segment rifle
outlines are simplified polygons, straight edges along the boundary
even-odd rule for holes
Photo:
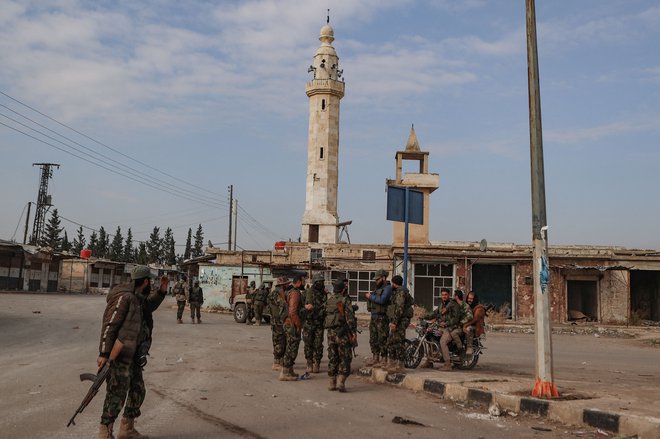
[[[76,425],[74,420],[77,415],[83,411],[92,400],[98,392],[99,389],[106,379],[113,361],[117,358],[123,347],[123,343],[117,339],[114,344],[108,360],[99,371],[95,375],[91,373],[86,373],[80,374],[80,382],[88,380],[92,381],[92,385],[83,399],[81,403],[69,421],[67,425],[68,428],[71,424]]]

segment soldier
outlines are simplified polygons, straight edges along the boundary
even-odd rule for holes
[[[460,309],[457,303],[449,297],[449,289],[443,288],[441,291],[441,296],[442,304],[434,313],[439,321],[439,326],[443,329],[440,341],[440,347],[444,363],[443,370],[447,371],[451,371],[452,367],[450,358],[448,345],[452,338],[451,335],[451,331],[459,324],[460,316]]]
[[[301,336],[302,326],[301,311],[303,307],[303,301],[300,289],[304,283],[305,275],[297,275],[293,278],[293,282],[285,292],[286,301],[288,309],[288,313],[284,320],[284,329],[286,336],[286,349],[279,378],[280,381],[295,381],[298,377],[293,368],[297,357]]]
[[[472,290],[468,295],[466,301],[471,308],[474,317],[463,325],[463,329],[466,335],[466,356],[471,357],[473,354],[473,343],[474,335],[479,336],[485,333],[484,328],[485,310],[484,306],[480,303],[478,298]]]
[[[99,431],[99,439],[114,438],[113,431],[114,422],[124,406],[124,411],[120,426],[119,438],[147,438],[134,429],[134,420],[141,415],[140,408],[144,400],[146,391],[141,369],[146,365],[146,358],[151,341],[151,334],[153,327],[152,313],[159,307],[167,294],[168,278],[164,275],[160,280],[160,289],[156,292],[151,293],[151,277],[150,268],[143,266],[136,266],[131,273],[131,283],[115,286],[106,297],[107,304],[104,312],[97,365],[100,370],[106,363],[110,364],[106,393]]]
[[[291,283],[286,277],[279,277],[268,297],[268,304],[271,316],[270,324],[272,333],[273,353],[274,360],[272,370],[281,370],[286,347],[286,336],[284,331],[283,322],[288,314],[288,309],[284,292],[284,288]]]
[[[387,310],[387,314],[389,321],[388,353],[389,357],[387,366],[385,368],[388,372],[399,373],[404,371],[403,367],[405,348],[405,332],[413,315],[412,304],[412,298],[406,288],[402,286],[403,282],[402,277],[397,275],[392,278],[392,285],[393,291],[391,300]]]
[[[255,281],[251,281],[247,290],[246,295],[247,315],[246,320],[246,324],[251,325],[253,324],[254,312],[254,298],[256,289],[256,285]]]
[[[263,282],[260,287],[254,294],[254,308],[256,323],[259,327],[262,323],[262,317],[263,311],[269,292],[267,285]]]
[[[189,288],[187,278],[184,274],[179,281],[174,285],[173,290],[177,303],[177,323],[182,324],[182,318],[186,303],[189,298]]]
[[[461,336],[463,333],[463,327],[467,322],[471,321],[473,317],[472,310],[468,304],[463,300],[463,291],[458,289],[454,293],[454,301],[458,304],[460,312],[459,313],[459,322],[456,328],[451,331],[451,336],[458,350],[462,353],[464,348],[463,344],[461,340]]]
[[[199,287],[199,281],[194,281],[194,286],[189,295],[189,301],[191,312],[191,318],[193,325],[195,322],[195,316],[196,314],[198,324],[201,324],[201,317],[200,308],[204,301],[203,294],[201,287]]]
[[[369,339],[372,357],[366,364],[366,366],[375,366],[387,364],[388,353],[387,350],[387,340],[389,333],[389,321],[387,315],[387,310],[392,292],[392,287],[387,278],[388,273],[384,269],[380,269],[375,272],[374,278],[376,285],[376,290],[372,293],[366,293],[367,307],[371,314],[369,329]]]
[[[328,374],[330,378],[330,384],[327,390],[346,392],[345,383],[351,372],[351,365],[353,354],[352,349],[357,341],[357,321],[355,317],[350,297],[345,294],[347,287],[344,279],[334,280],[333,293],[328,296],[325,308],[325,321],[324,326],[327,330],[328,346]]]
[[[312,285],[305,290],[305,299],[306,319],[303,328],[304,353],[307,363],[307,373],[320,373],[320,363],[323,356],[323,345],[325,314],[325,306],[327,298],[327,294],[325,290],[323,273],[316,273],[312,279]]]

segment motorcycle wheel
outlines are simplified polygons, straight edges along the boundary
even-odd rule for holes
[[[421,342],[420,340],[406,340],[405,344],[404,359],[404,366],[409,369],[414,369],[418,367],[422,360],[423,354],[423,348],[419,346]]]
[[[474,368],[478,362],[479,356],[479,354],[475,354],[477,355],[473,355],[471,361],[466,360],[468,359],[463,359],[463,360],[457,363],[455,363],[456,368],[462,370],[470,370]]]

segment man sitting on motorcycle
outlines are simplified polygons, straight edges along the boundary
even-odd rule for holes
[[[461,340],[461,336],[464,332],[462,327],[468,322],[472,320],[473,316],[471,308],[464,300],[464,295],[462,290],[458,289],[454,291],[454,299],[459,306],[460,312],[459,325],[455,329],[451,331],[451,336],[462,355],[463,345]]]
[[[471,320],[463,324],[463,330],[466,335],[466,342],[467,346],[466,353],[467,357],[473,355],[473,343],[474,335],[481,336],[485,332],[484,327],[485,309],[483,305],[479,303],[478,297],[472,290],[467,296],[466,301],[471,308],[473,316]]]
[[[440,347],[444,363],[443,371],[451,371],[451,363],[448,344],[452,339],[451,332],[459,325],[460,319],[460,309],[457,303],[450,298],[450,290],[447,288],[441,288],[441,303],[439,307],[429,315],[425,317],[425,320],[430,320],[433,322],[438,322],[438,326],[444,329],[440,338]],[[427,357],[427,362],[423,367],[433,367],[430,361]],[[462,344],[456,347],[462,348]]]

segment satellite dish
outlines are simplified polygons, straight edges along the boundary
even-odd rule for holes
[[[488,244],[486,239],[482,239],[480,242],[479,246],[479,250],[483,252],[487,251],[487,248]]]

